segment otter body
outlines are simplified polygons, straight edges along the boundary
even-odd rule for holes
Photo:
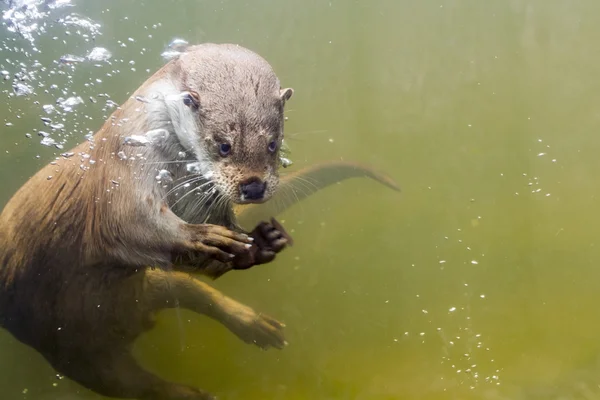
[[[211,399],[205,391],[163,380],[140,367],[129,352],[134,339],[152,327],[155,312],[178,305],[218,320],[244,341],[264,348],[284,346],[283,324],[232,299],[186,273],[192,270],[215,278],[233,269],[242,269],[272,261],[289,242],[276,223],[260,223],[249,233],[238,225],[234,207],[263,202],[277,194],[279,154],[283,133],[283,108],[294,91],[280,88],[279,81],[268,63],[253,52],[238,46],[206,44],[192,47],[154,74],[116,111],[90,140],[81,144],[32,176],[7,204],[0,217],[0,324],[19,340],[39,351],[57,371],[95,392],[110,397],[148,399]],[[367,175],[393,187],[394,183],[359,166],[339,163],[307,170],[316,190],[349,177]],[[292,176],[281,184],[290,184],[296,176]]]

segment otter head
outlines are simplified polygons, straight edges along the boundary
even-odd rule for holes
[[[284,105],[292,96],[294,92],[291,88],[282,89],[279,80],[269,64],[258,55],[240,46],[204,44],[190,48],[175,61],[175,71],[178,94],[167,103],[172,124],[182,146],[195,155],[199,173],[212,183],[217,191],[231,201],[239,204],[264,202],[272,196],[279,183],[278,170],[280,161],[279,154],[283,139]]]

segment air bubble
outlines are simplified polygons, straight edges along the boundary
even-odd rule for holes
[[[155,177],[157,181],[166,182],[172,182],[172,175],[168,170],[162,169],[164,170],[160,170],[157,176]]]
[[[81,97],[77,96],[73,96],[66,99],[60,98],[57,100],[57,104],[66,112],[70,112],[73,111],[73,108],[80,104],[84,103],[83,99]]]
[[[40,142],[43,145],[48,146],[52,146],[56,144],[56,141],[50,137],[48,136],[44,137],[43,138]]]
[[[150,144],[150,142],[148,138],[144,136],[140,135],[134,135],[130,136],[124,138],[124,144],[131,146],[137,146],[135,147],[145,146],[149,144]]]
[[[25,96],[29,95],[33,93],[33,89],[29,86],[27,84],[21,83],[17,83],[13,85],[13,89],[14,93],[18,96]]]

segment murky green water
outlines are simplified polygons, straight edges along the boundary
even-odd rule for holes
[[[162,313],[157,328],[139,340],[135,352],[146,367],[169,379],[199,386],[227,399],[599,399],[600,317],[595,309],[600,299],[600,237],[597,178],[600,174],[600,85],[599,74],[600,3],[590,0],[566,2],[554,0],[316,1],[75,0],[75,8],[55,10],[50,20],[74,11],[101,24],[102,34],[91,44],[74,29],[52,28],[34,43],[42,51],[29,56],[31,43],[0,27],[2,71],[17,72],[19,61],[31,66],[34,58],[49,69],[60,70],[52,63],[65,53],[84,55],[97,44],[114,51],[113,66],[79,65],[67,75],[40,73],[40,80],[51,92],[30,98],[10,96],[12,79],[1,83],[0,175],[2,204],[35,171],[60,151],[41,145],[34,129],[49,130],[40,122],[41,105],[54,102],[59,90],[48,88],[54,83],[87,101],[63,123],[74,132],[70,145],[101,126],[105,92],[118,104],[162,63],[160,54],[171,39],[180,36],[192,42],[236,42],[257,51],[272,63],[284,84],[297,90],[288,107],[286,128],[296,168],[325,160],[341,159],[365,162],[392,175],[403,187],[400,195],[367,180],[351,180],[316,195],[282,215],[297,242],[272,264],[227,275],[214,284],[225,293],[286,322],[289,348],[264,352],[243,343],[211,319],[182,311]],[[100,398],[56,375],[37,353],[0,333],[0,387],[5,399],[85,399]]]

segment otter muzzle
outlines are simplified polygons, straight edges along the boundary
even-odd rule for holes
[[[263,199],[266,191],[266,183],[256,178],[252,178],[247,181],[240,184],[240,192],[242,200],[246,201],[259,200]]]

